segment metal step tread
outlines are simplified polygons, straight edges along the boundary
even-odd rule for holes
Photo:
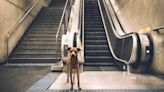
[[[17,58],[13,57],[8,59],[21,59],[32,60],[39,59],[46,60],[53,59],[51,60],[55,59],[53,60],[57,59],[61,59],[58,57],[59,58],[54,57],[56,58]]]
[[[105,52],[109,52],[110,54],[110,51],[108,50],[88,50],[84,52],[86,53],[90,53],[88,52],[94,53]]]
[[[85,59],[110,59],[114,57],[104,56],[85,56]]]
[[[106,45],[85,45],[85,47],[109,47]]]
[[[52,45],[56,46],[56,40],[51,39],[47,40],[46,39],[44,40],[40,39],[42,40],[36,39],[31,40],[33,39],[28,40],[30,39],[23,40],[25,39],[23,39],[20,44],[21,45],[31,45],[29,46],[34,45],[34,46],[47,45],[51,45],[52,47]],[[58,40],[57,46],[58,44],[58,46],[62,44],[61,43],[60,44]],[[57,39],[59,40],[61,39]]]
[[[106,40],[92,40],[86,39],[85,42],[109,42]]]
[[[107,63],[101,62],[95,62],[97,63],[93,62],[87,62],[87,60],[84,64],[84,65],[93,66],[91,65],[98,66],[114,66],[116,65],[112,62],[105,62]]]
[[[56,53],[55,51],[47,52],[49,51],[44,52],[40,51],[41,52],[35,51],[30,52],[32,51],[16,51],[11,54],[13,55],[26,55],[24,54],[29,55],[27,54],[32,55],[37,55],[35,54],[40,55],[49,55],[54,54],[52,55],[57,54],[62,54],[60,53]]]

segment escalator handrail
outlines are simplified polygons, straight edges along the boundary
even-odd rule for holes
[[[111,6],[112,12],[113,10],[114,16],[115,16],[118,23],[121,29],[121,30],[124,34],[123,35],[119,35],[119,36],[123,36],[123,37],[127,35],[137,34],[139,34],[135,32],[131,32],[127,33],[122,26],[122,25],[118,17],[118,16],[115,11],[113,6],[112,5],[110,0],[109,2]],[[112,23],[114,26],[113,22]],[[114,27],[116,30],[115,26]]]
[[[112,44],[109,44],[110,43],[110,39],[107,32],[107,27],[106,27],[104,18],[101,7],[100,2],[99,0],[98,1],[99,7],[103,22],[106,34],[107,38],[109,46],[110,49],[112,54],[115,59],[126,64],[130,64],[135,63],[136,60],[134,60],[138,57],[135,55],[137,53],[133,53],[134,52],[136,52],[136,49],[131,49],[134,50],[132,52],[132,54],[133,54],[132,56],[131,54],[129,61],[128,61],[121,59],[115,55],[115,54],[111,45]],[[137,43],[134,43],[138,40],[137,39],[136,33],[132,33],[126,34],[122,36],[118,35],[116,32],[115,30],[114,32],[115,36],[119,39],[123,39],[128,37],[132,37],[133,39],[133,45],[136,45],[132,47],[135,48],[137,45]],[[108,14],[108,17],[110,21],[113,31],[114,29],[114,25],[112,20],[109,16]],[[108,8],[105,6],[104,4],[105,8]],[[131,57],[133,56],[134,58]]]
[[[84,6],[84,0],[82,0],[82,12],[81,10],[82,16],[82,21],[81,19],[82,24],[81,26],[82,28],[81,29],[82,33],[81,31],[82,35],[82,40],[81,41],[82,45],[81,43],[82,49],[83,50],[82,53],[83,64],[85,62],[84,55],[85,57],[84,48],[85,50],[84,45],[84,25],[85,17],[84,16],[85,12],[83,11],[85,11]]]

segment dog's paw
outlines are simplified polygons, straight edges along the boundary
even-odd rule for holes
[[[73,90],[73,87],[71,87],[70,90]]]
[[[80,88],[78,88],[78,90],[83,90]]]

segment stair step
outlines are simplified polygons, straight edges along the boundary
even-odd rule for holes
[[[36,25],[36,24],[31,27],[39,28],[37,27],[42,28],[55,28],[59,26],[59,24],[53,25]]]
[[[28,31],[29,34],[56,34],[56,31],[52,30],[53,31],[47,30],[43,30],[45,31]]]
[[[42,9],[36,18],[27,31],[24,35],[23,37],[12,53],[9,57],[9,63],[54,63],[60,60],[61,58],[61,34],[59,33],[58,41],[56,47],[56,33],[58,29],[59,24],[61,19],[62,13],[63,15],[64,5],[66,3],[62,2],[58,7],[58,3],[55,7],[46,7],[42,8]],[[62,5],[63,3],[63,6],[59,6]],[[61,0],[58,1],[61,2]],[[57,54],[56,52],[57,49]],[[56,5],[56,2],[55,3]]]
[[[41,40],[45,41],[48,40],[52,40],[56,41],[56,36],[54,37],[55,36],[51,37],[46,36],[44,37],[38,37],[34,36],[30,36],[28,37],[24,37],[23,40]],[[60,38],[59,36],[58,41],[61,42],[61,37]]]
[[[58,16],[62,14],[48,14],[50,15],[46,14],[48,15],[41,15],[36,18],[39,19],[43,19],[48,20],[52,20],[57,19],[55,20],[60,19],[61,19],[61,16]],[[50,17],[45,17],[48,16]]]
[[[45,50],[43,49],[56,50],[58,48],[60,49],[60,45],[57,45],[58,47],[57,48],[55,47],[57,46],[53,44],[50,45],[49,43],[49,45],[45,44],[20,44],[22,45],[18,45],[17,49],[26,49],[31,50],[29,49],[34,50],[32,49],[36,50],[34,49]]]
[[[44,28],[42,29],[47,28],[51,28],[49,29],[53,28],[51,29],[55,28],[54,29],[56,28],[57,29],[59,25],[54,25],[52,26],[53,25],[49,26],[44,25],[46,26],[41,26],[33,25],[32,28],[35,29],[40,29]]]
[[[24,58],[56,58],[54,57],[59,56],[61,55],[51,54],[13,54],[9,57],[12,58],[21,58],[19,59]]]
[[[39,40],[35,40],[37,41],[32,40],[28,41],[30,40],[26,41],[28,40],[25,41],[25,40],[20,43],[22,44],[33,44],[31,45],[36,44],[48,44],[46,45],[51,44],[56,44],[56,41],[54,41],[52,40],[53,41],[49,40],[50,41],[43,40],[45,41]]]
[[[28,55],[28,54],[30,55],[35,54],[41,55],[45,55],[49,54],[47,55],[55,54],[62,54],[58,52],[59,53],[56,53],[56,50],[18,50],[14,52],[13,51],[12,55],[19,55],[20,53],[20,55],[24,54]]]
[[[8,62],[12,64],[13,63],[19,64],[18,63],[22,64],[27,63],[56,63],[61,59],[59,58],[55,59],[57,58],[10,58],[9,57]]]
[[[38,22],[40,23],[36,22],[32,24],[37,25],[41,25],[39,26],[46,25],[58,25],[60,23],[52,22],[54,23],[44,22],[46,23],[42,22]]]
[[[28,35],[24,37],[31,38],[40,38],[38,37],[42,38],[46,37],[45,38],[47,37],[48,38],[56,38],[56,35],[48,35],[50,36],[46,35]],[[61,37],[60,35],[59,37]]]
[[[28,37],[29,36],[51,36],[49,37],[53,36],[56,37],[56,34],[50,33],[52,34],[48,33],[44,34],[38,34],[40,33],[36,34],[29,34],[25,35]]]
[[[47,30],[51,31],[49,30],[54,31],[52,30],[57,31],[58,27],[56,29],[55,27],[51,28],[47,28],[43,27],[43,28],[36,27],[32,27],[32,29],[31,27],[29,31],[47,31]]]
[[[50,22],[51,23],[56,22],[60,22],[59,18],[58,20],[43,20],[39,19],[41,20],[37,20],[37,22],[46,22],[44,23]]]

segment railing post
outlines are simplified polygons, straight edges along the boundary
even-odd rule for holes
[[[65,33],[68,27],[68,10],[66,10],[65,17],[65,28],[64,33]]]
[[[7,62],[5,63],[9,64],[8,63],[9,51],[8,53],[9,49],[8,43],[8,39],[7,37],[6,44],[7,45],[6,48],[7,46],[6,53],[6,58]]]

